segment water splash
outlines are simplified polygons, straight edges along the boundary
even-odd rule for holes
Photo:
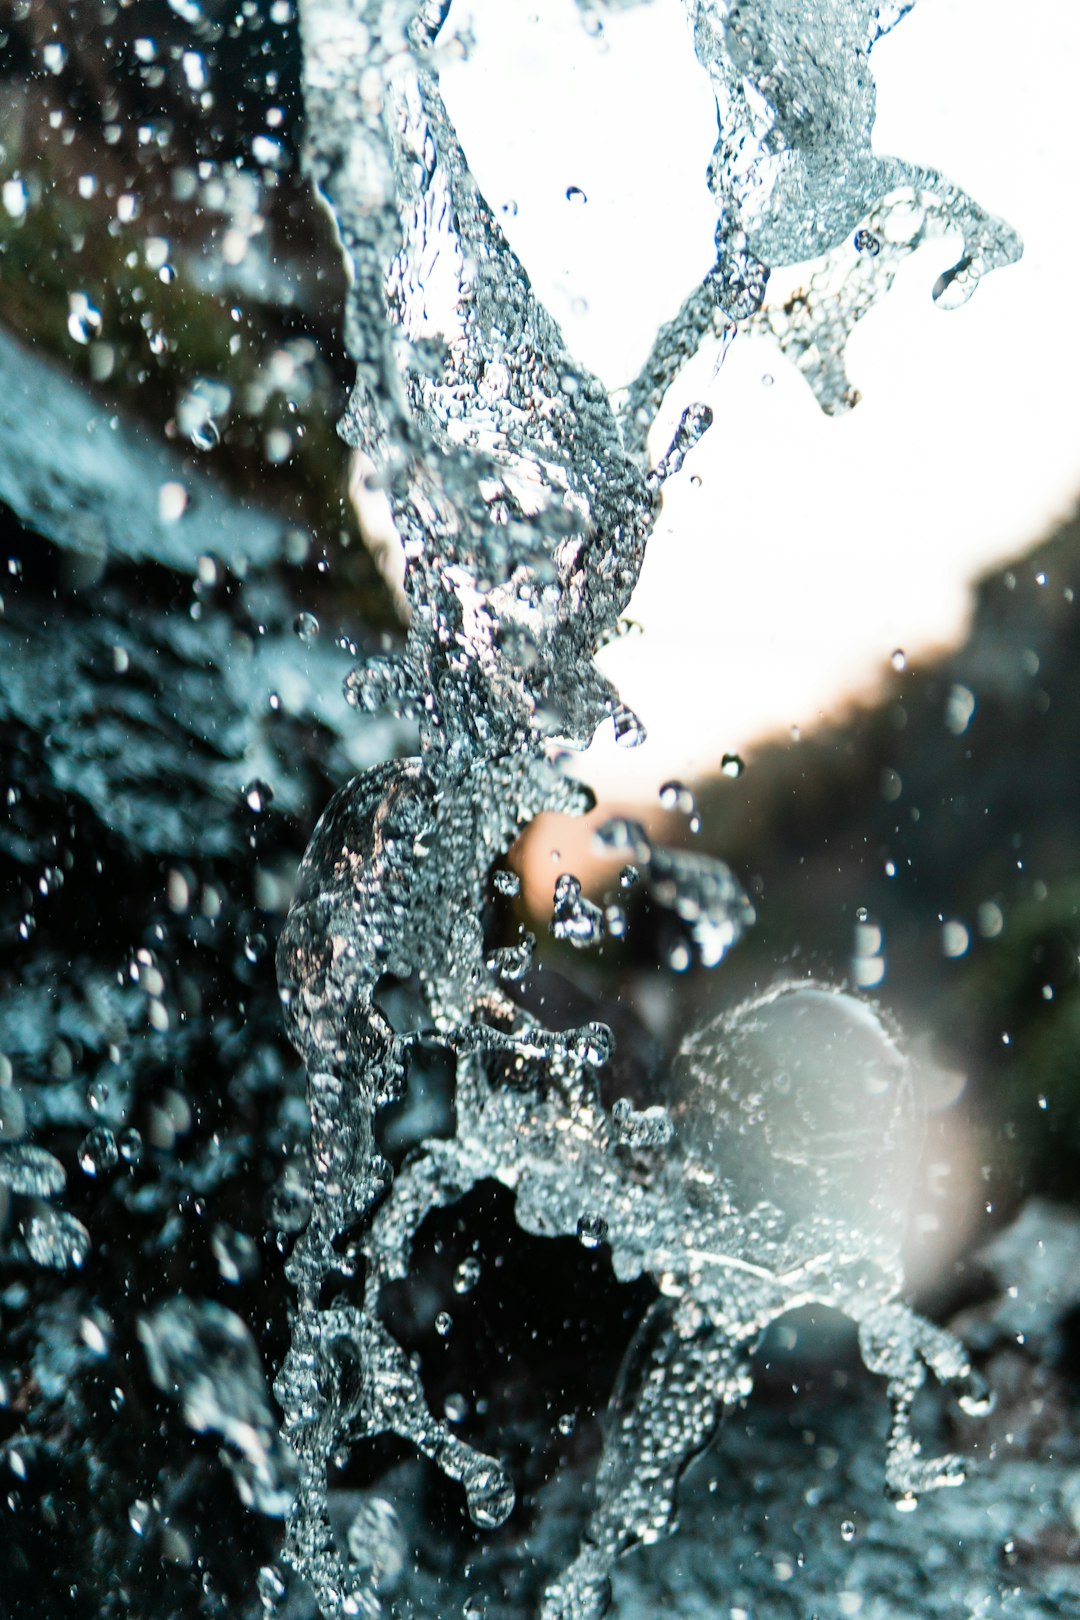
[[[386,1285],[407,1276],[420,1223],[485,1180],[508,1188],[524,1231],[607,1245],[617,1278],[652,1277],[661,1296],[640,1327],[615,1393],[594,1511],[577,1560],[547,1591],[545,1620],[588,1620],[605,1612],[614,1558],[670,1528],[678,1476],[724,1409],[749,1392],[748,1352],[769,1320],[802,1302],[834,1304],[858,1322],[865,1359],[887,1378],[894,1417],[886,1473],[901,1496],[959,1479],[956,1459],[923,1459],[909,1426],[911,1403],[928,1367],[974,1397],[963,1347],[900,1307],[895,1182],[861,1186],[869,1119],[891,1143],[909,1121],[907,1064],[870,1010],[825,988],[778,990],[685,1042],[665,1106],[604,1108],[599,1079],[613,1047],[607,1027],[545,1028],[507,993],[529,973],[534,940],[487,951],[483,913],[510,845],[541,811],[583,814],[592,796],[555,767],[555,747],[584,748],[605,719],[625,743],[645,736],[593,659],[618,632],[667,481],[712,421],[706,406],[689,407],[667,452],[650,463],[646,438],[671,381],[704,340],[767,326],[801,367],[827,409],[850,403],[841,354],[850,327],[887,286],[899,258],[935,229],[961,229],[965,253],[938,290],[943,302],[968,294],[984,271],[1017,256],[1017,238],[935,174],[874,155],[870,47],[907,10],[903,5],[687,2],[696,53],[716,92],[720,132],[709,176],[718,211],[716,266],[666,327],[620,409],[570,353],[474,180],[439,92],[439,39],[451,0],[303,0],[310,169],[334,212],[352,277],[346,330],[358,377],[342,429],[385,496],[405,553],[409,632],[402,656],[372,658],[349,676],[346,695],[361,710],[388,708],[417,722],[419,755],[366,771],[333,799],[312,836],[277,957],[287,1027],[308,1068],[312,1166],[286,1270],[298,1293],[291,1345],[276,1386],[300,1472],[284,1556],[310,1582],[325,1616],[381,1613],[380,1576],[366,1551],[350,1560],[336,1538],[328,1505],[327,1462],[381,1433],[400,1436],[461,1486],[474,1523],[497,1528],[514,1510],[514,1482],[501,1460],[474,1449],[428,1407],[419,1372],[382,1317]],[[716,966],[754,916],[740,883],[720,861],[656,847],[633,822],[608,826],[606,844],[629,855],[706,966]],[[453,1136],[426,1141],[394,1180],[373,1133],[377,1111],[404,1096],[411,1057],[434,1045],[452,1056],[456,1077]],[[564,872],[555,887],[552,932],[584,949],[621,928]],[[834,254],[783,312],[764,304],[770,269]],[[378,1000],[387,979],[411,979],[424,1003],[424,1029],[398,1029]],[[765,1094],[787,1082],[786,1127],[776,1125]]]

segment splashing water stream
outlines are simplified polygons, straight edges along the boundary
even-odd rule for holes
[[[706,405],[690,406],[665,453],[650,461],[648,435],[669,386],[705,340],[767,330],[799,367],[827,411],[854,404],[842,362],[845,338],[925,236],[959,230],[964,251],[933,292],[950,305],[1021,250],[1014,234],[936,173],[874,154],[871,48],[910,7],[857,0],[685,0],[693,50],[717,97],[718,135],[708,174],[717,214],[715,266],[658,334],[644,368],[618,403],[570,353],[477,185],[439,92],[439,66],[451,0],[303,0],[310,171],[335,216],[351,275],[346,330],[358,377],[342,430],[389,503],[405,554],[410,627],[402,656],[369,660],[347,678],[347,697],[360,710],[390,709],[417,722],[419,756],[371,768],[336,795],[313,833],[277,957],[287,1027],[308,1068],[313,1178],[311,1215],[286,1265],[298,1295],[290,1349],[275,1387],[300,1471],[285,1552],[328,1616],[382,1613],[374,1560],[345,1558],[330,1527],[327,1462],[345,1447],[388,1433],[401,1437],[460,1485],[477,1526],[498,1527],[514,1509],[514,1482],[499,1458],[474,1450],[429,1409],[418,1371],[382,1318],[385,1285],[409,1274],[412,1245],[424,1217],[488,1179],[509,1188],[523,1230],[608,1244],[617,1278],[651,1277],[660,1295],[639,1328],[614,1394],[593,1513],[578,1555],[543,1597],[544,1620],[592,1620],[608,1608],[613,1560],[670,1529],[678,1477],[723,1410],[749,1393],[748,1353],[768,1322],[801,1302],[832,1304],[857,1322],[865,1361],[887,1379],[893,1419],[885,1471],[900,1497],[961,1479],[957,1458],[924,1458],[910,1428],[911,1405],[928,1367],[973,1406],[981,1399],[961,1344],[900,1306],[898,1152],[914,1121],[909,1065],[870,1007],[828,987],[782,986],[683,1041],[664,1108],[603,1107],[598,1079],[613,1043],[603,1024],[552,1030],[527,1014],[505,988],[529,972],[530,945],[486,952],[483,921],[496,865],[538,813],[588,810],[590,793],[558,770],[558,751],[585,748],[605,721],[629,744],[645,733],[593,662],[629,602],[666,483],[712,422]],[[657,900],[684,922],[700,962],[715,967],[754,916],[737,880],[720,862],[650,847],[642,829],[625,822],[606,831],[639,865]],[[436,1045],[454,1057],[455,1132],[424,1144],[394,1179],[373,1135],[376,1111],[403,1096],[413,1052]],[[564,873],[556,890],[553,932],[584,949],[604,937],[605,917]],[[386,978],[413,978],[424,1000],[424,1029],[398,1031],[376,1001]],[[815,257],[819,262],[802,295],[770,308],[769,271]],[[356,1283],[342,1240],[359,1231],[365,1271]]]

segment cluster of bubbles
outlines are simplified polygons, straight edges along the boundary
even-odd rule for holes
[[[578,1556],[543,1597],[544,1620],[593,1620],[607,1609],[615,1557],[670,1528],[679,1473],[725,1409],[749,1392],[749,1350],[767,1323],[797,1304],[822,1300],[856,1319],[867,1364],[887,1376],[894,1417],[886,1472],[901,1498],[961,1477],[956,1458],[922,1458],[908,1418],[927,1366],[978,1402],[963,1347],[898,1304],[898,1190],[912,1107],[909,1069],[890,1033],[863,1004],[826,988],[783,987],[685,1041],[663,1106],[603,1105],[598,1077],[614,1045],[604,1024],[547,1029],[506,990],[528,975],[535,940],[489,951],[483,921],[493,892],[512,899],[517,882],[499,863],[540,811],[583,814],[593,799],[555,766],[559,750],[585,748],[605,721],[624,744],[641,741],[645,729],[596,667],[594,652],[619,631],[665,484],[712,422],[707,406],[689,407],[667,452],[652,461],[646,440],[670,382],[703,341],[765,323],[803,367],[827,409],[843,402],[842,338],[928,230],[960,227],[966,246],[939,292],[951,301],[1019,251],[1014,235],[936,175],[875,155],[869,49],[906,8],[851,0],[741,4],[687,0],[696,53],[716,91],[720,132],[709,173],[718,213],[716,267],[659,336],[621,410],[569,351],[474,180],[439,92],[439,41],[451,0],[304,0],[302,11],[311,172],[333,209],[352,277],[346,330],[358,377],[342,429],[388,502],[405,555],[410,624],[404,653],[360,664],[345,685],[356,708],[411,717],[419,729],[419,754],[365,771],[331,801],[309,844],[277,959],[288,1033],[306,1061],[311,1122],[311,1198],[286,1267],[298,1294],[290,1347],[276,1386],[297,1471],[284,1558],[309,1581],[326,1616],[376,1615],[403,1557],[381,1499],[363,1507],[342,1548],[328,1510],[327,1463],[377,1435],[398,1435],[461,1486],[474,1523],[497,1528],[514,1510],[514,1484],[502,1460],[474,1449],[428,1405],[418,1368],[383,1320],[383,1289],[410,1274],[414,1239],[425,1217],[487,1180],[509,1188],[523,1230],[608,1247],[617,1278],[651,1277],[661,1293],[637,1333],[598,1473],[597,1500]],[[716,966],[754,916],[736,876],[707,855],[659,848],[638,823],[617,821],[599,836],[686,930],[684,965]],[[376,1141],[375,1114],[405,1095],[411,1056],[421,1042],[451,1053],[455,1068],[454,1133],[426,1141],[395,1178]],[[555,885],[552,934],[583,950],[619,929],[568,871]],[[764,300],[771,267],[843,254],[843,276],[826,268],[798,304],[768,315]],[[383,984],[406,978],[419,989],[424,1031],[399,1029],[379,1001]],[[174,1325],[148,1329],[162,1366]],[[266,1453],[261,1414],[250,1425]]]

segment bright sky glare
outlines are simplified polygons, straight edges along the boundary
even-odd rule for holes
[[[929,245],[906,263],[891,293],[855,333],[848,367],[864,399],[846,418],[825,419],[802,381],[769,344],[737,339],[717,377],[704,354],[676,382],[656,437],[666,441],[686,403],[707,399],[716,422],[668,490],[631,610],[645,634],[607,650],[601,660],[650,731],[644,747],[622,751],[605,736],[582,762],[582,774],[608,794],[649,794],[664,777],[712,771],[726,749],[746,752],[761,735],[810,726],[853,696],[872,693],[895,648],[914,659],[963,636],[973,578],[993,564],[1021,553],[1071,509],[1080,487],[1080,415],[1073,397],[1080,368],[1080,326],[1070,308],[1080,250],[1074,111],[1080,68],[1080,11],[1071,0],[1032,0],[1021,16],[1007,0],[925,0],[872,55],[878,86],[877,149],[938,168],[1018,229],[1026,242],[1022,263],[988,277],[961,311],[941,312],[929,300],[935,276],[956,258],[952,241]],[[467,62],[445,62],[442,86],[475,174],[573,351],[615,388],[633,376],[656,331],[711,263],[715,212],[704,181],[716,124],[708,80],[696,63],[680,0],[658,0],[606,15],[601,42],[586,33],[573,0],[457,0],[452,23],[476,35]]]

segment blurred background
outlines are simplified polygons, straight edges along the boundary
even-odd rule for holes
[[[304,1081],[280,1031],[272,953],[297,864],[320,809],[350,774],[410,745],[403,727],[347,709],[340,682],[357,655],[395,646],[403,633],[393,538],[360,523],[350,456],[334,431],[351,379],[341,331],[345,281],[331,222],[301,176],[300,45],[291,0],[1,0],[0,17],[0,754],[5,807],[0,829],[0,1138],[46,1140],[72,1155],[101,1126],[114,1142],[69,1195],[97,1237],[89,1318],[106,1338],[160,1289],[216,1291],[263,1330],[268,1367],[288,1337],[280,1257],[306,1217]],[[738,339],[717,376],[708,355],[672,389],[658,443],[690,399],[707,399],[716,422],[669,489],[630,615],[641,628],[602,656],[650,734],[640,750],[598,744],[569,764],[601,797],[586,823],[537,822],[514,853],[522,895],[492,902],[492,943],[536,931],[547,1017],[605,1016],[619,1040],[617,1087],[650,1098],[687,1023],[786,977],[843,982],[895,1013],[924,1074],[930,1121],[908,1245],[912,1284],[942,1312],[978,1291],[971,1256],[1032,1194],[1077,1203],[1080,1129],[1080,607],[1078,328],[1069,311],[1078,235],[1071,111],[1080,57],[1080,20],[1066,0],[1041,0],[1022,30],[1000,0],[938,0],[917,10],[876,52],[880,149],[938,166],[1025,237],[1025,257],[947,315],[929,297],[953,243],[917,253],[851,344],[850,369],[863,398],[851,415],[829,420],[775,350]],[[603,11],[470,0],[441,48],[445,94],[478,177],[574,350],[614,388],[629,380],[656,329],[708,266],[714,222],[704,181],[714,114],[675,2]],[[157,1517],[180,1525],[203,1476],[149,1459],[161,1405],[137,1356],[106,1370],[80,1328],[40,1349],[46,1284],[17,1261],[1,1301],[12,1367],[0,1379],[10,1433],[35,1417],[40,1435],[123,1422],[145,1438],[119,1484],[102,1440],[103,1525],[171,1490]],[[626,937],[582,954],[548,936],[554,877],[573,870],[594,897],[618,894],[618,864],[596,849],[595,827],[616,810],[631,813],[665,843],[721,856],[749,890],[759,920],[717,970],[695,966],[676,921],[633,890]],[[50,1452],[54,1503],[23,1523],[25,1591],[41,1596],[44,1567],[63,1613],[113,1613],[67,1553],[44,1562],[90,1488]],[[194,1551],[168,1539],[158,1613],[227,1612],[232,1521],[226,1513]],[[577,1256],[571,1292],[593,1337],[580,1399],[601,1405],[635,1304],[612,1286],[596,1306],[600,1261]],[[417,1075],[417,1109],[385,1127],[394,1158],[449,1116],[448,1076]],[[252,1558],[270,1555],[271,1521],[244,1519]],[[156,1591],[130,1548],[133,1590]],[[525,1347],[498,1318],[490,1342]],[[432,1240],[458,1261],[450,1224]]]

